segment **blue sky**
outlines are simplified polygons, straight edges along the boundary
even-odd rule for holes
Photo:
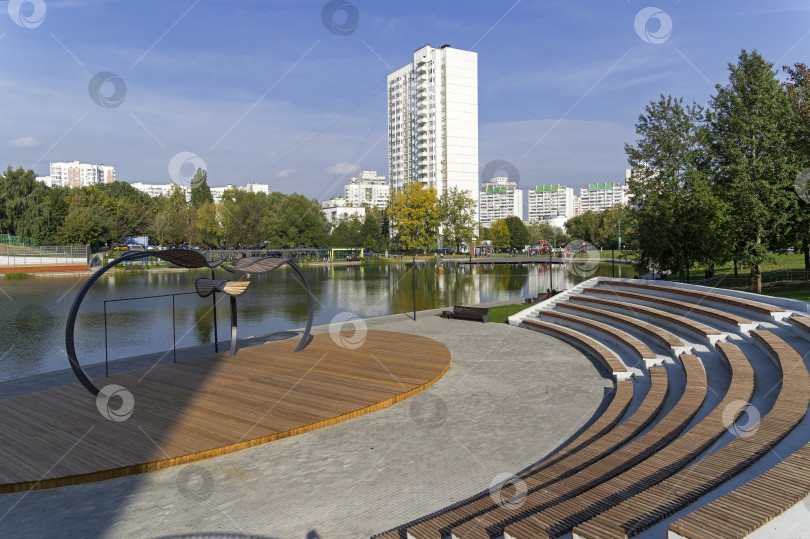
[[[326,1],[278,0],[141,0],[7,0],[0,3],[0,166],[21,165],[45,176],[50,161],[76,160],[114,165],[120,180],[165,183],[189,174],[191,163],[170,174],[169,164],[179,152],[191,152],[206,164],[210,185],[268,183],[272,190],[301,193],[319,200],[340,194],[346,179],[359,169],[373,169],[387,176],[385,77],[387,73],[411,61],[413,50],[427,43],[477,51],[479,62],[479,159],[481,168],[496,158],[511,162],[520,170],[520,187],[556,182],[578,187],[590,182],[623,179],[626,162],[623,144],[634,140],[634,125],[645,104],[664,93],[706,104],[717,83],[726,83],[728,62],[735,62],[741,49],[756,49],[776,66],[810,61],[810,7],[804,2],[660,0],[558,1],[505,0],[417,1],[351,0],[360,18],[346,21],[346,11],[336,11],[335,24],[357,24],[346,36],[330,32],[321,20]],[[103,98],[123,97],[115,104],[91,98],[89,87],[95,76]],[[635,20],[642,9],[653,6],[657,15],[639,26]]]

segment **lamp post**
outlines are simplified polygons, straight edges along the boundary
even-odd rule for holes
[[[552,263],[552,253],[550,250],[549,255],[549,267],[550,287],[550,291],[553,291],[553,284]]]

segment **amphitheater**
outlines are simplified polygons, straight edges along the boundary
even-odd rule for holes
[[[808,303],[677,283],[601,278],[592,279],[510,317],[510,324],[565,340],[593,360],[599,369],[613,381],[612,399],[578,436],[499,485],[375,536],[384,539],[496,538],[521,539],[563,536],[592,539],[636,536],[655,526],[672,537],[809,536],[810,524],[810,422],[805,417],[810,396],[809,360],[810,322]]]

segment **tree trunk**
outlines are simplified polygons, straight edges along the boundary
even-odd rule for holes
[[[804,250],[804,259],[805,269],[806,271],[810,271],[810,245],[806,244],[805,243]]]
[[[762,292],[762,281],[760,268],[760,264],[752,264],[751,269],[751,291],[761,294]]]
[[[737,277],[738,275],[738,265],[736,259],[734,262],[734,276]]]

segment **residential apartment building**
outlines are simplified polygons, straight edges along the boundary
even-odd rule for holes
[[[537,221],[546,221],[561,217],[567,219],[576,216],[576,197],[573,188],[558,184],[551,185],[539,185],[528,191],[528,219],[530,222]]]
[[[425,45],[414,52],[413,61],[389,74],[387,78],[389,179],[392,189],[402,189],[406,183],[416,182],[435,187],[439,196],[456,186],[478,202],[479,187],[478,172],[478,121],[477,54],[444,45],[438,48]]]
[[[353,216],[357,216],[362,220],[365,216],[365,206],[349,206],[345,198],[339,197],[335,197],[321,203],[321,210],[324,214],[334,230],[340,220]]]
[[[366,205],[375,206],[381,209],[385,209],[388,203],[390,194],[390,189],[386,182],[385,176],[378,176],[376,171],[361,171],[356,177],[352,177],[344,189],[344,197],[348,206],[362,206]]]
[[[188,187],[174,183],[160,184],[152,184],[140,182],[132,182],[132,187],[147,194],[151,197],[168,196],[171,192],[173,188],[179,188],[184,194],[187,202],[190,201],[191,193]]]
[[[479,213],[481,226],[489,227],[494,221],[512,216],[517,216],[523,221],[524,217],[523,204],[523,190],[517,188],[517,183],[509,181],[508,177],[496,177],[483,184],[479,193]]]
[[[77,161],[71,162],[56,162],[50,163],[50,172],[49,176],[36,178],[50,187],[80,187],[103,183],[111,183],[116,180],[114,167],[110,166],[81,163]]]
[[[582,212],[592,211],[599,212],[607,209],[617,204],[627,205],[629,198],[627,185],[614,182],[604,182],[602,183],[594,183],[580,189],[580,194],[582,206]]]

